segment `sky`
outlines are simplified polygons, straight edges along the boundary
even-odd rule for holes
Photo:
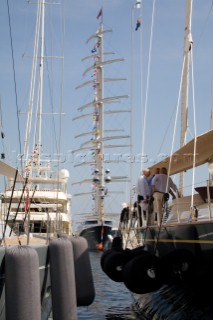
[[[97,30],[100,20],[95,19],[102,6],[104,28],[114,30],[104,38],[104,47],[108,50],[113,50],[116,54],[114,58],[124,58],[125,62],[107,66],[106,75],[124,77],[128,79],[117,86],[108,84],[104,90],[105,96],[125,94],[130,97],[121,103],[121,108],[132,108],[132,184],[136,184],[141,168],[140,155],[142,151],[143,111],[146,105],[146,121],[143,151],[145,155],[143,167],[149,167],[163,155],[170,154],[172,142],[182,65],[185,12],[185,0],[142,0],[142,9],[134,9],[135,0],[62,0],[62,6],[56,4],[53,9],[46,10],[50,40],[45,38],[47,49],[51,49],[58,58],[61,54],[61,25],[58,21],[64,16],[64,46],[63,101],[56,91],[56,87],[60,87],[61,75],[59,69],[63,59],[51,59],[51,68],[48,72],[54,80],[49,81],[54,88],[54,110],[61,106],[64,113],[62,120],[60,151],[62,155],[61,167],[69,170],[70,174],[68,190],[73,195],[84,190],[85,186],[72,184],[91,175],[91,168],[74,166],[81,160],[71,152],[79,147],[80,141],[75,136],[92,128],[88,121],[72,121],[79,113],[78,108],[93,100],[94,92],[91,87],[76,90],[76,87],[89,79],[82,76],[85,69],[90,65],[91,60],[83,63],[81,59],[91,54],[92,42],[87,44],[86,40]],[[2,0],[0,13],[1,27],[0,91],[2,120],[1,124],[5,137],[1,142],[1,149],[6,155],[6,161],[14,166],[18,165],[19,153],[23,151],[24,136],[26,119],[25,113],[28,105],[35,22],[36,5],[23,0]],[[209,130],[212,99],[212,48],[213,12],[211,0],[194,0],[192,20],[193,54],[193,77],[196,115],[196,133],[200,134]],[[123,194],[110,196],[106,199],[110,212],[120,212],[122,202],[128,202],[130,192],[128,182],[114,186],[109,186],[109,190],[120,190]],[[117,164],[105,164],[110,168],[112,176],[129,174],[129,148],[119,150],[122,160]],[[130,133],[129,114],[106,117],[106,127],[122,129]],[[73,197],[72,206],[73,217],[81,212],[87,212],[91,204],[91,197]],[[43,142],[53,149],[51,139],[60,131],[57,127],[54,134],[48,129],[49,121],[47,116],[44,121],[45,133]],[[194,136],[194,127],[192,119],[192,86],[191,84],[189,103],[189,127],[188,141]],[[196,184],[203,184],[207,178],[206,167],[196,174]],[[179,135],[178,128],[175,137],[175,150],[179,148]],[[140,15],[142,22],[140,28],[135,32],[136,21]],[[186,181],[190,193],[191,183],[190,175]],[[173,177],[177,184],[179,177]],[[53,22],[49,23],[50,14]],[[16,119],[19,110],[19,121]],[[57,67],[53,68],[53,60]],[[9,4],[9,18],[7,2]],[[44,152],[50,152],[46,148]],[[152,25],[152,14],[154,18]]]

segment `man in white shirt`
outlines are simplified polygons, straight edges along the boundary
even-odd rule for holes
[[[175,191],[179,197],[179,195],[177,187],[170,177],[169,178],[167,174],[167,170],[164,166],[162,169],[161,167],[160,173],[154,176],[152,180],[152,188],[154,200],[154,211],[157,215],[157,222],[159,226],[161,223],[162,218],[163,214],[163,207],[164,195],[165,193],[169,193],[171,194],[173,199],[177,197],[175,195]]]
[[[139,178],[137,184],[136,189],[138,205],[139,219],[140,225],[141,227],[146,216],[146,222],[148,218],[148,201],[152,193],[152,189],[149,182],[150,176],[150,170],[148,169],[144,169],[142,173],[143,173]],[[145,214],[145,218],[144,216]]]

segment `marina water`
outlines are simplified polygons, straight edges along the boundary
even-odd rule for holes
[[[94,281],[95,289],[96,294],[94,302],[88,307],[78,307],[78,320],[87,320],[116,319],[144,319],[141,315],[137,315],[136,310],[134,310],[134,300],[131,294],[124,285],[123,283],[119,283],[115,282],[108,278],[102,270],[100,264],[100,260],[102,253],[93,251],[95,252],[90,252],[90,258]]]

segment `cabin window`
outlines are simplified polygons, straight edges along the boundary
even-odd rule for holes
[[[89,220],[91,221],[87,221],[86,220],[85,225],[98,224],[98,221],[96,220]]]
[[[105,224],[110,225],[112,225],[112,221],[109,220],[108,222],[107,220],[103,222],[105,222]]]

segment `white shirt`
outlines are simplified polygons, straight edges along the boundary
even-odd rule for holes
[[[143,175],[139,177],[136,188],[136,193],[139,195],[144,197],[145,198],[150,196],[152,192],[150,191],[152,191],[148,182],[148,178],[144,175]]]
[[[165,174],[157,174],[153,177],[152,182],[152,186],[155,186],[156,191],[164,193],[168,193],[171,187],[174,191],[177,191],[177,187],[172,180],[172,179]]]

